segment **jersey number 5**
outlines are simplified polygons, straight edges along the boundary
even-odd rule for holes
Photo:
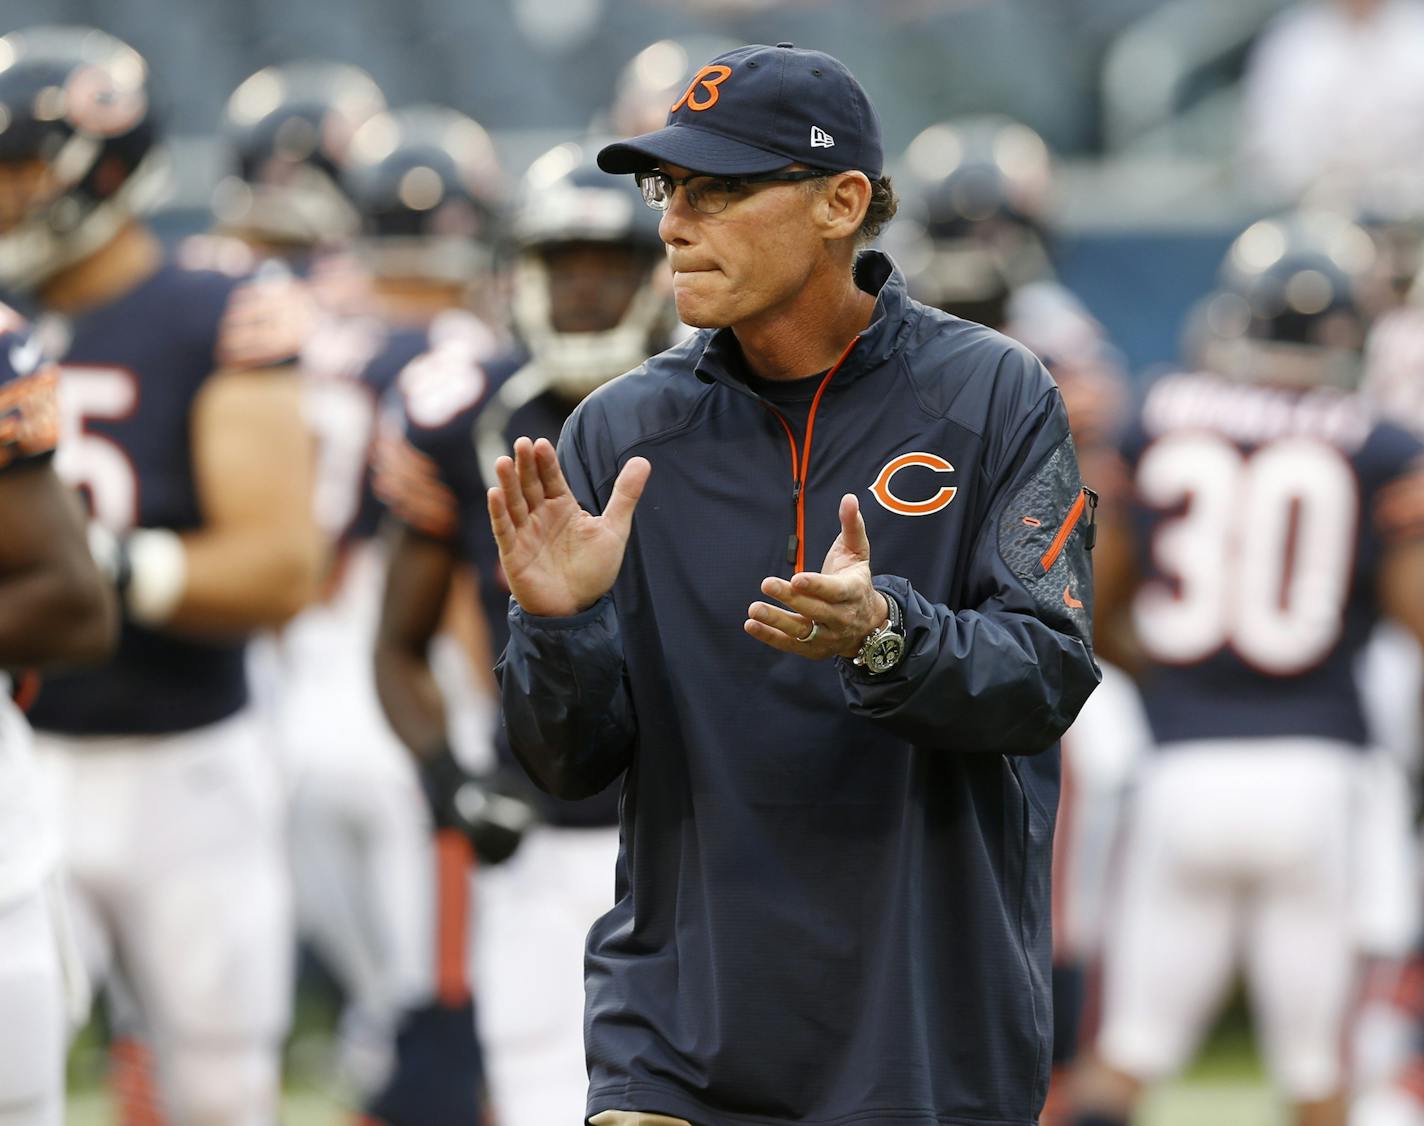
[[[1310,439],[1287,439],[1264,446],[1248,456],[1220,436],[1200,433],[1171,434],[1148,447],[1139,464],[1136,484],[1145,503],[1159,510],[1183,510],[1159,525],[1151,543],[1156,567],[1163,578],[1144,585],[1132,606],[1138,633],[1150,656],[1164,663],[1185,664],[1202,661],[1228,645],[1251,666],[1277,676],[1296,675],[1325,658],[1340,636],[1353,565],[1359,503],[1355,477],[1347,460],[1332,447]]]
[[[126,451],[116,442],[87,428],[92,420],[114,420],[128,417],[138,405],[138,387],[134,375],[123,368],[79,365],[61,367],[60,394],[61,435],[56,454],[56,469],[64,480],[86,494],[92,516],[111,531],[121,533],[134,528],[138,517],[138,477]]]

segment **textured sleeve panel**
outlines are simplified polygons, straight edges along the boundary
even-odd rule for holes
[[[1005,565],[1031,596],[1039,616],[1055,629],[1078,636],[1091,648],[1093,597],[1091,552],[1097,496],[1083,486],[1071,437],[1065,436],[1050,456],[1010,496],[998,516],[998,548]]]

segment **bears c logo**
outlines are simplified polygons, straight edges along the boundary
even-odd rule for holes
[[[687,89],[673,105],[669,112],[675,112],[685,105],[692,111],[705,111],[716,104],[720,96],[719,86],[733,74],[731,68],[719,64],[704,66],[693,78]],[[699,89],[707,95],[702,98],[697,97]]]
[[[926,516],[944,509],[953,499],[958,489],[953,486],[943,486],[932,496],[924,500],[906,500],[892,491],[891,482],[898,472],[912,466],[926,467],[936,473],[953,473],[955,468],[946,460],[934,454],[916,451],[898,456],[885,465],[870,488],[875,498],[884,508],[899,515],[912,516]]]

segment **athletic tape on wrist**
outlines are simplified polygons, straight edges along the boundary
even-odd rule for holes
[[[157,626],[167,621],[178,607],[186,588],[187,574],[186,551],[177,533],[166,529],[141,529],[129,535],[126,543],[131,572],[125,600],[129,614],[136,622]]]

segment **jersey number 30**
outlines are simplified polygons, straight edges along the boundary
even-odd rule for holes
[[[1359,506],[1356,480],[1348,461],[1331,446],[1308,439],[1283,439],[1245,455],[1230,442],[1208,433],[1171,434],[1148,447],[1139,464],[1136,484],[1145,503],[1159,510],[1183,510],[1159,525],[1153,540],[1154,563],[1164,579],[1145,584],[1132,607],[1139,636],[1151,657],[1170,664],[1196,663],[1228,646],[1249,665],[1277,676],[1296,674],[1322,661],[1339,639],[1351,577]]]

